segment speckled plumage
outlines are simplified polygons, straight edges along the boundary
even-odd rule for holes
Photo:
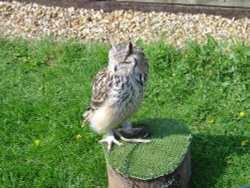
[[[113,46],[109,53],[109,63],[107,67],[99,72],[96,77],[92,90],[92,95],[91,106],[88,111],[84,115],[84,119],[85,123],[89,122],[90,126],[97,132],[106,132],[113,129],[119,125],[124,122],[136,112],[142,100],[144,88],[146,84],[149,70],[147,60],[142,49],[132,45],[131,43],[120,43]]]

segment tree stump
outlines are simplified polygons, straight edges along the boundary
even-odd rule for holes
[[[107,152],[106,145],[103,145],[103,150],[105,155],[109,184],[109,188],[164,188],[168,187],[183,188],[188,188],[189,186],[191,175],[191,164],[189,146],[190,148],[191,134],[187,126],[178,121],[171,119],[148,119],[140,122],[150,135],[147,139],[151,139],[151,142],[146,144],[140,143],[124,143],[122,147],[114,146],[112,152]]]

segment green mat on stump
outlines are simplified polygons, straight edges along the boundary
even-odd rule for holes
[[[112,168],[116,170],[120,173],[127,176],[142,179],[144,180],[156,178],[170,173],[175,170],[175,168],[179,166],[186,154],[189,148],[191,138],[191,134],[187,126],[180,122],[176,120],[170,119],[148,119],[138,123],[143,124],[143,125],[149,133],[149,136],[146,138],[151,140],[151,142],[146,144],[140,143],[138,144],[125,142],[123,146],[119,147],[117,146],[113,146],[112,150],[109,154],[105,144],[103,144],[103,149],[106,159]]]

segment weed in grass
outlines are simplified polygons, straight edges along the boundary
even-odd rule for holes
[[[108,46],[98,44],[84,45],[72,41],[64,42],[57,41],[47,38],[30,42],[22,39],[7,39],[0,36],[0,116],[1,128],[0,135],[1,149],[0,184],[5,187],[107,187],[107,178],[105,170],[105,160],[100,146],[97,142],[101,137],[88,128],[80,128],[82,112],[88,107],[90,98],[92,81],[97,72],[107,64]],[[141,41],[137,42],[144,48],[150,64],[150,78],[143,103],[137,114],[131,120],[137,121],[149,118],[172,118],[181,120],[188,125],[194,136],[191,149],[192,155],[192,187],[235,187],[250,184],[250,162],[250,145],[245,140],[249,140],[250,122],[250,81],[250,46],[240,43],[229,46],[227,43],[219,43],[209,36],[206,44],[198,44],[191,42],[182,50],[159,41],[153,44],[145,44]],[[210,118],[215,118],[213,123],[208,122]],[[35,144],[34,140],[40,140],[39,144]]]

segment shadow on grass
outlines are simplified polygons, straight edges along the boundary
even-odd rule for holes
[[[150,136],[148,137],[153,138],[163,138],[167,136],[174,135],[179,135],[177,134],[186,135],[190,135],[191,133],[189,129],[185,124],[180,121],[174,119],[166,118],[148,118],[150,119],[145,119],[145,120],[133,123],[133,126],[136,127],[141,127],[147,129],[144,131],[149,132]],[[155,125],[153,126],[146,126],[148,125]]]
[[[202,135],[198,134],[193,136],[191,147],[192,161],[192,186],[190,187],[197,188],[201,188],[199,187],[206,188],[215,187],[218,180],[222,175],[227,167],[226,158],[235,153],[237,153],[237,155],[241,155],[250,151],[245,148],[241,147],[240,144],[244,137],[238,136],[211,135]]]

